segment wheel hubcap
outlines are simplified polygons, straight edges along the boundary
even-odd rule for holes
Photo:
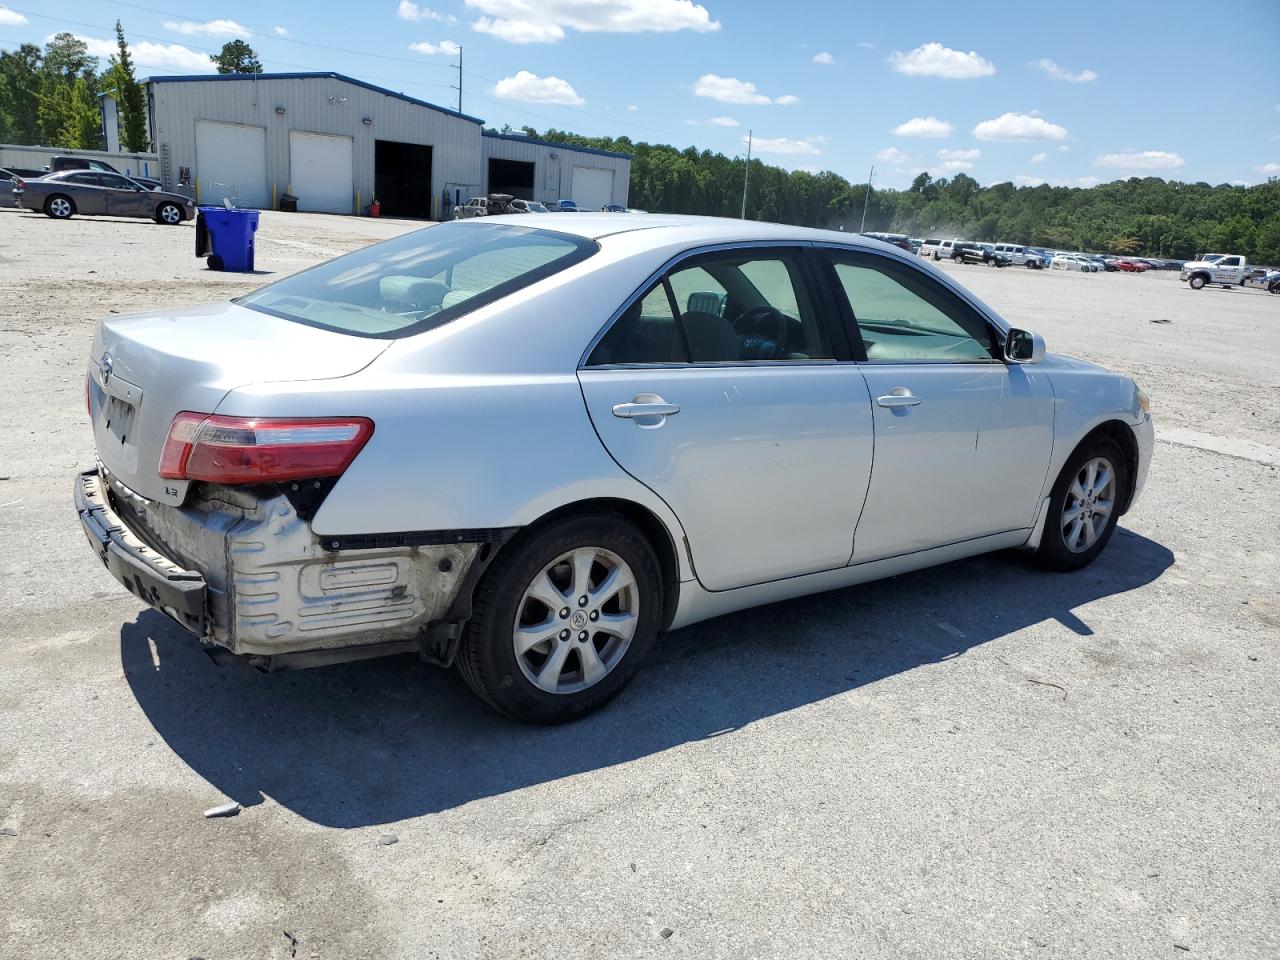
[[[165,207],[162,212],[162,218],[168,223],[176,223],[178,220],[178,212],[175,208],[171,207]]]
[[[1116,478],[1114,467],[1107,458],[1096,457],[1083,464],[1069,487],[1061,519],[1063,540],[1069,550],[1076,553],[1084,552],[1094,545],[1105,529],[1113,511],[1115,502]]]
[[[569,694],[591,688],[611,672],[624,657],[638,624],[639,596],[634,574],[628,564],[612,552],[600,547],[580,547],[557,558],[536,575],[525,590],[517,608],[513,632],[514,651],[522,672],[531,683],[548,693]]]
[[[52,205],[53,212],[59,216],[65,216],[69,213],[70,209],[68,202],[60,199],[54,201]]]

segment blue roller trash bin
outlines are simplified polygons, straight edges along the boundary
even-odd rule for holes
[[[255,210],[228,209],[212,206],[200,206],[198,210],[196,225],[196,257],[207,256],[209,269],[233,272],[252,272],[254,268],[254,235],[258,229],[259,211]]]

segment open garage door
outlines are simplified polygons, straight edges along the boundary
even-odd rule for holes
[[[587,167],[574,167],[572,185],[572,198],[581,210],[596,211],[612,203],[614,171]]]
[[[298,198],[298,210],[303,211],[349,214],[353,212],[354,185],[353,180],[353,143],[350,137],[290,131],[290,192]]]
[[[206,204],[218,204],[226,197],[239,207],[266,208],[269,202],[266,168],[265,128],[254,126],[197,120],[196,125],[196,176],[199,187],[199,201]]]
[[[533,162],[518,161],[496,158],[491,158],[488,162],[488,190],[492,193],[504,193],[520,199],[534,200],[535,165]]]

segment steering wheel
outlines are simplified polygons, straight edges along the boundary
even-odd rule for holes
[[[735,327],[741,337],[753,334],[757,319],[772,319],[775,327],[774,346],[773,353],[768,359],[784,359],[787,354],[786,348],[789,330],[789,325],[786,317],[770,305],[759,305],[746,310],[738,317]]]

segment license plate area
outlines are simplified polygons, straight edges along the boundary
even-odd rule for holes
[[[136,409],[133,404],[114,396],[108,395],[104,413],[106,430],[121,446],[126,445],[132,432],[136,414]]]

